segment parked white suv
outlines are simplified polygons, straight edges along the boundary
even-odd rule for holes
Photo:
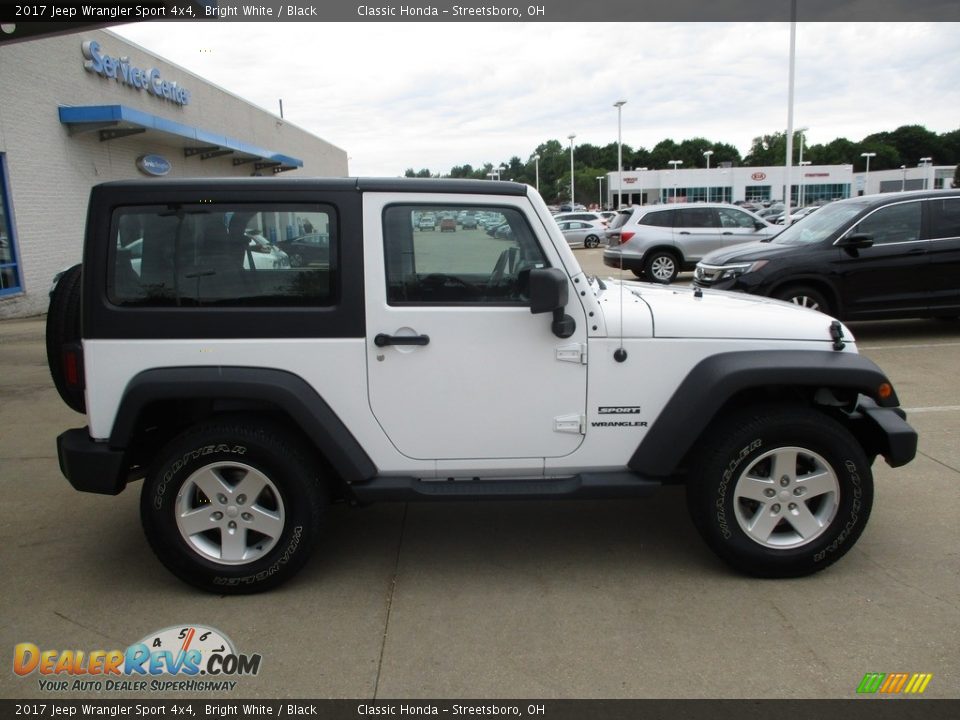
[[[216,593],[250,592],[275,586],[296,573],[319,542],[327,503],[344,501],[641,496],[666,483],[685,483],[691,516],[704,539],[721,558],[747,574],[777,577],[804,575],[826,567],[848,551],[862,531],[872,505],[872,461],[882,455],[894,468],[913,459],[917,440],[883,371],[861,355],[845,326],[825,315],[763,298],[598,280],[585,275],[539,194],[524,184],[461,180],[248,178],[116,182],[92,188],[82,263],[61,275],[52,294],[47,323],[47,358],[60,395],[85,421],[57,438],[61,470],[77,490],[115,495],[142,478],[140,512],[147,539],[161,562],[181,579]],[[328,262],[269,268],[244,266],[250,226],[281,236],[285,228],[309,226],[329,233]],[[510,232],[495,238],[480,228],[458,230],[455,242],[419,230],[418,217],[464,211],[501,218]],[[94,552],[113,522],[106,512],[96,542],[73,542],[67,552]],[[128,244],[141,239],[139,273],[132,270]]]
[[[735,244],[762,239],[774,235],[783,229],[767,222],[756,215],[733,205],[706,203],[687,205],[665,205],[635,206],[622,210],[610,224],[606,234],[608,248],[604,252],[604,265],[629,270],[638,277],[643,277],[652,282],[671,283],[681,270],[693,270],[706,253]]]

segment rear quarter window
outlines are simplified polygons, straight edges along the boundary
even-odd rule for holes
[[[332,305],[337,299],[337,217],[333,208],[323,204],[266,204],[206,205],[173,205],[126,207],[114,210],[111,235],[114,240],[108,256],[107,298],[115,306],[140,307],[276,307]]]

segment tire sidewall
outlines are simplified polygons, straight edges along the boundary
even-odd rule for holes
[[[251,433],[235,434],[215,431],[188,435],[175,441],[161,454],[162,458],[145,480],[141,496],[141,517],[147,538],[161,562],[176,575],[187,582],[204,589],[225,594],[255,592],[274,587],[292,576],[308,559],[314,545],[319,523],[320,494],[315,480],[305,474],[298,455],[284,452],[268,438]],[[224,565],[205,558],[190,546],[180,533],[176,519],[177,496],[189,477],[199,469],[218,462],[239,463],[253,467],[268,477],[276,488],[284,507],[285,522],[283,532],[273,548],[263,557],[243,565]]]
[[[648,280],[655,283],[662,284],[669,284],[673,282],[679,273],[679,262],[674,254],[666,251],[656,251],[648,257],[645,263],[644,270]],[[669,278],[659,278],[653,274],[653,265],[657,259],[662,257],[667,258],[673,265],[673,271]]]
[[[749,574],[770,577],[790,577],[808,574],[828,566],[844,555],[860,536],[869,517],[873,498],[873,483],[869,463],[856,441],[839,423],[814,411],[766,418],[747,424],[706,458],[696,478],[687,490],[691,513],[701,534],[713,550],[728,563]],[[829,464],[839,483],[839,503],[831,524],[821,535],[800,547],[783,549],[768,548],[751,539],[738,524],[734,508],[736,484],[742,473],[761,455],[777,448],[796,446],[815,452]],[[726,427],[738,427],[731,421]]]

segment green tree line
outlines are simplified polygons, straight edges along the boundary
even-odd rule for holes
[[[875,133],[855,142],[842,137],[825,144],[803,145],[803,160],[818,165],[852,164],[855,173],[865,170],[864,152],[877,153],[870,161],[870,171],[917,166],[921,157],[930,157],[936,165],[960,165],[960,129],[938,134],[918,125],[904,125],[892,131]],[[755,138],[747,155],[743,157],[734,145],[698,137],[677,142],[671,139],[662,140],[651,149],[622,145],[624,169],[646,168],[651,170],[670,169],[669,160],[681,160],[683,169],[706,167],[705,151],[711,150],[710,167],[729,162],[733,166],[772,166],[785,164],[786,132],[776,132]],[[526,159],[515,156],[506,161],[474,167],[469,164],[455,166],[445,173],[410,168],[405,171],[405,177],[439,177],[485,179],[499,166],[501,179],[536,185],[536,165],[533,157],[539,155],[539,185],[541,193],[547,201],[556,203],[569,201],[570,175],[569,146],[558,140],[548,140],[535,148]],[[617,169],[617,142],[600,147],[586,143],[574,146],[575,201],[586,204],[600,202],[600,185],[597,178]],[[794,164],[798,163],[801,135],[799,130],[793,140]]]

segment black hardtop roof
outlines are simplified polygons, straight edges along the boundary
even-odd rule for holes
[[[172,190],[200,190],[215,187],[249,190],[261,188],[271,190],[285,189],[301,191],[313,189],[324,190],[355,190],[359,192],[478,194],[520,196],[526,195],[528,186],[515,182],[463,179],[406,178],[341,178],[305,177],[287,178],[273,177],[226,177],[142,179],[110,181],[96,186],[113,189],[120,188],[142,190],[153,188],[164,188]]]

